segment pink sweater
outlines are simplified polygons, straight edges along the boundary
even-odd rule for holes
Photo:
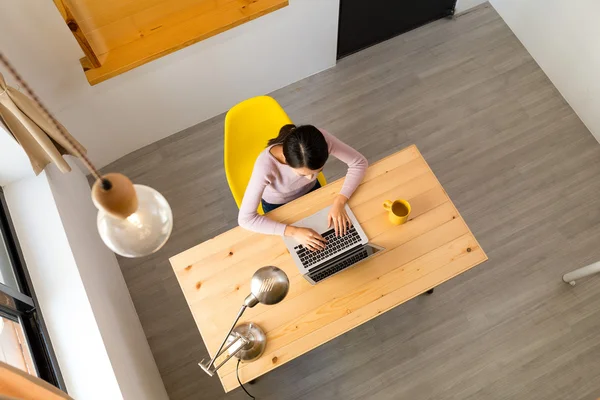
[[[272,220],[265,216],[259,215],[256,210],[262,198],[272,204],[284,204],[304,195],[314,187],[317,177],[313,175],[310,179],[306,177],[297,175],[292,168],[279,162],[270,152],[271,145],[259,154],[257,159],[239,211],[238,220],[239,225],[246,229],[265,234],[283,235],[286,225]],[[349,166],[344,183],[340,193],[349,199],[362,180],[367,168],[367,161],[364,156],[329,133],[321,130],[328,144],[329,153]]]

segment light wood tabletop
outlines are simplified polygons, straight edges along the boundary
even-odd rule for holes
[[[384,247],[385,251],[314,286],[310,285],[300,274],[280,237],[256,234],[237,227],[173,257],[170,261],[209,353],[214,356],[244,299],[250,293],[249,282],[254,272],[262,266],[273,265],[283,269],[290,279],[290,292],[281,303],[271,306],[259,305],[246,311],[240,322],[253,321],[266,331],[268,341],[264,354],[252,363],[240,364],[240,380],[247,382],[293,359],[487,260],[486,255],[416,147],[412,146],[370,165],[363,181],[348,203],[372,243]],[[290,224],[308,216],[330,204],[342,185],[341,179],[269,213],[271,219]],[[397,227],[389,223],[383,201],[406,198],[413,208],[409,221]],[[235,374],[236,361],[231,360],[217,371],[226,392],[239,386]]]

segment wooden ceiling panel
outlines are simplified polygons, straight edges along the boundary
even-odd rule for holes
[[[90,68],[89,62],[81,60],[90,83],[94,84],[162,56],[288,5],[288,0],[54,0],[60,10],[60,2],[65,3],[74,15],[80,33],[102,65],[97,68]],[[78,38],[81,46],[82,39]]]

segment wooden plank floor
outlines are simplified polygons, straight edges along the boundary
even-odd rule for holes
[[[573,288],[561,282],[562,273],[600,259],[600,146],[494,10],[488,4],[456,19],[436,22],[341,60],[338,66],[273,93],[294,120],[324,127],[361,151],[372,163],[415,142],[490,258],[483,268],[476,268],[440,286],[432,297],[419,297],[265,375],[249,389],[260,399],[412,399],[541,399],[597,399],[600,395],[600,276],[589,278]],[[207,354],[167,258],[236,225],[237,209],[227,187],[222,164],[222,115],[124,157],[104,170],[124,172],[136,182],[156,187],[170,201],[175,217],[174,233],[164,249],[149,258],[119,260],[134,302],[171,399],[245,399],[240,389],[225,395],[217,378],[206,377],[196,364]],[[343,165],[333,160],[324,169],[329,181],[344,175]]]

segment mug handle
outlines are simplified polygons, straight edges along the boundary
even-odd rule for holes
[[[388,211],[390,211],[392,207],[393,203],[392,201],[388,200],[383,203],[383,208],[387,210]]]

